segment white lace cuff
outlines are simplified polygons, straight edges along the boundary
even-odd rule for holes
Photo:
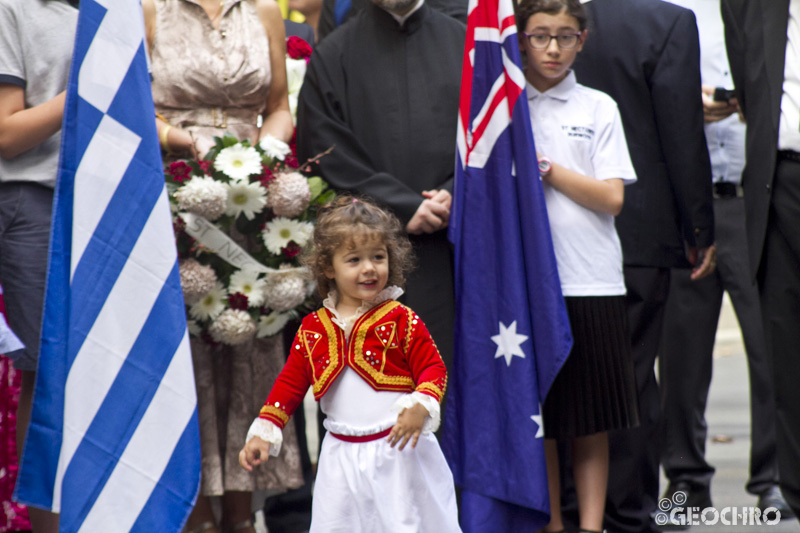
[[[421,404],[429,413],[425,420],[422,430],[423,434],[429,434],[434,432],[439,428],[440,422],[440,406],[438,400],[429,395],[416,391],[410,394],[407,394],[399,398],[392,407],[391,412],[399,414],[406,408],[410,408],[417,404]]]
[[[253,437],[257,436],[266,442],[271,443],[269,456],[277,457],[280,452],[283,439],[281,430],[275,424],[268,420],[260,418],[256,418],[249,428],[245,442],[249,442]]]

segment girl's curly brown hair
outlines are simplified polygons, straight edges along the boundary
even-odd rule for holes
[[[337,250],[357,239],[378,237],[384,243],[388,251],[389,267],[388,285],[404,287],[407,274],[414,266],[414,257],[411,244],[403,226],[396,216],[378,206],[370,199],[348,195],[339,195],[335,200],[320,210],[314,230],[311,244],[301,258],[301,262],[308,268],[311,274],[317,282],[320,295],[324,298],[336,284],[324,274],[332,268],[334,255]]]

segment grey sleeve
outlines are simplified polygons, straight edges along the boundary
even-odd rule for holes
[[[3,1],[0,5],[0,83],[6,83],[16,85],[25,88],[26,84],[20,32],[19,21],[12,5]]]

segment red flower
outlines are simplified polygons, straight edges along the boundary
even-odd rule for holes
[[[304,59],[308,60],[312,52],[312,48],[306,41],[299,37],[295,36],[290,36],[287,40],[286,44],[287,46],[287,53],[291,59]]]
[[[178,236],[185,232],[186,224],[184,220],[180,217],[176,217],[173,223],[173,229],[176,236]]]
[[[300,253],[301,249],[299,245],[293,241],[291,241],[280,251],[287,257],[291,259],[298,255]]]
[[[297,159],[294,155],[290,154],[285,156],[285,160],[284,161],[286,165],[287,166],[292,168],[295,169],[299,168],[299,163]]]
[[[239,292],[229,295],[228,302],[230,308],[236,310],[241,310],[246,311],[248,307],[248,300],[247,296]]]
[[[272,169],[266,164],[262,164],[262,174],[256,179],[267,189],[269,185],[275,178]]]
[[[200,160],[196,162],[199,164],[198,165],[206,175],[211,175],[212,171],[212,161],[206,160]]]
[[[174,181],[182,183],[190,178],[191,170],[192,170],[190,165],[183,161],[174,161],[169,166],[169,172],[172,177]]]

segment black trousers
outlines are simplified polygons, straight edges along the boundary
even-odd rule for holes
[[[705,412],[712,373],[713,350],[723,294],[728,291],[741,328],[748,360],[751,419],[750,471],[746,489],[753,494],[759,494],[778,483],[775,427],[774,396],[764,337],[758,290],[751,276],[746,238],[744,198],[714,199],[717,269],[712,275],[697,281],[690,280],[690,269],[672,269],[659,361],[659,378],[661,390],[664,433],[662,463],[669,482],[687,482],[697,489],[708,488],[715,469],[705,460],[705,446],[707,435]],[[746,391],[743,382],[740,390]]]
[[[625,266],[624,273],[627,290],[627,306],[640,412],[640,424],[638,428],[609,432],[609,451],[610,457],[609,478],[605,518],[605,527],[612,533],[622,532],[639,533],[651,531],[651,516],[656,510],[659,486],[660,434],[661,411],[659,390],[655,375],[654,366],[660,342],[665,308],[669,289],[670,269],[666,268]]]
[[[772,361],[776,409],[777,448],[780,484],[784,496],[796,514],[800,515],[800,162],[781,160],[777,166],[773,182],[773,190],[766,239],[758,278],[768,353]]]

